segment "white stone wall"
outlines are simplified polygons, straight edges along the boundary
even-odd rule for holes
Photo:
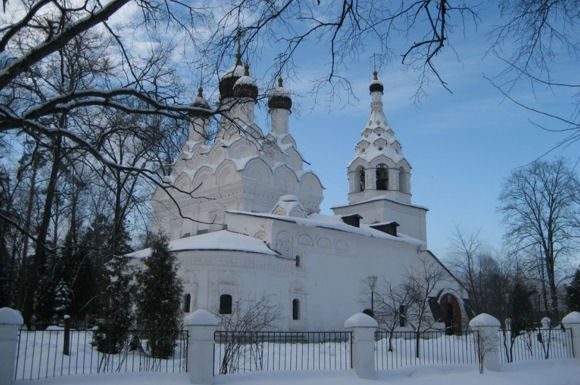
[[[205,308],[217,312],[220,294],[232,294],[235,301],[241,298],[246,302],[266,297],[279,306],[280,317],[276,324],[277,328],[284,330],[322,330],[343,329],[343,320],[352,314],[370,306],[367,276],[379,276],[379,283],[387,281],[395,285],[417,268],[420,255],[417,245],[388,239],[374,238],[342,231],[300,225],[291,222],[250,216],[240,214],[228,216],[228,228],[258,237],[273,249],[281,253],[280,257],[249,253],[218,251],[185,251],[179,253],[180,273],[184,279],[184,286],[190,293],[197,291],[197,297],[192,296],[192,302],[199,308]],[[457,294],[457,298],[463,298],[461,289],[450,276],[445,282],[441,282],[441,288]],[[299,298],[301,319],[297,321],[292,320],[292,301]],[[300,266],[296,266],[295,256],[300,256]]]
[[[422,241],[427,244],[426,217],[427,209],[422,207],[413,205],[400,203],[386,198],[375,198],[370,200],[348,205],[331,207],[336,215],[343,215],[358,214],[362,216],[361,222],[369,224],[378,223],[382,223],[390,221],[396,221],[400,225],[397,231],[411,236]]]

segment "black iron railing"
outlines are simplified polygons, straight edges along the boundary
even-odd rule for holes
[[[320,370],[346,370],[351,368],[351,332],[276,332],[272,331],[260,332],[238,332],[216,331],[214,335],[215,342],[214,357],[214,374],[220,374],[239,373],[255,371],[297,371]]]
[[[423,331],[418,334],[414,331],[382,331],[375,332],[375,357],[377,370],[397,369],[411,366],[428,365],[477,365],[479,361],[476,353],[477,337],[477,332],[465,332],[460,335],[448,335],[443,331]]]
[[[152,356],[148,343],[148,331],[134,330],[130,331],[128,337],[117,343],[107,345],[105,349],[102,342],[103,334],[93,330],[71,330],[67,333],[63,330],[28,331],[22,328],[19,333],[15,374],[15,380],[29,380],[63,376],[102,373],[152,372],[167,372],[174,373],[187,371],[187,357],[188,331],[178,331],[173,347],[167,355],[162,358]],[[102,339],[99,347],[99,335]],[[68,347],[65,345],[68,338]]]
[[[570,358],[574,358],[574,349],[572,339],[572,329],[554,328],[556,329],[530,329],[518,332],[514,332],[503,330],[499,330],[500,348],[500,363],[508,363],[526,360],[536,360]]]

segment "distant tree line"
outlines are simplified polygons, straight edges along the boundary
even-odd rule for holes
[[[566,312],[580,310],[580,270],[578,270],[580,229],[580,186],[577,175],[562,160],[550,161],[536,161],[525,167],[515,170],[506,180],[499,198],[499,211],[504,214],[505,240],[503,255],[487,250],[483,244],[478,233],[468,233],[458,228],[453,239],[453,270],[469,292],[471,305],[476,313],[488,313],[503,321],[509,317],[512,327],[519,330],[538,324],[543,317],[549,317],[555,326]]]

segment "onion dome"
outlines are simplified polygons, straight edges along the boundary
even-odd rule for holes
[[[204,98],[202,93],[203,91],[202,87],[199,87],[197,96],[190,105],[192,107],[200,108],[204,109],[209,110],[209,105],[205,98]],[[197,110],[196,111],[192,111],[191,110],[190,115],[196,117],[202,117],[206,118],[210,115],[209,111],[205,111]]]
[[[378,80],[377,71],[374,71],[373,74],[374,75],[373,80],[370,84],[369,88],[371,93],[374,92],[379,92],[383,93],[384,88],[382,82],[381,82]]]
[[[256,84],[254,79],[250,76],[249,71],[249,66],[247,65],[243,68],[245,68],[244,75],[239,78],[235,83],[233,87],[233,96],[237,98],[251,98],[256,101],[258,94],[258,88]]]
[[[290,97],[290,93],[283,87],[283,82],[281,76],[278,80],[278,87],[273,90],[268,101],[268,107],[272,109],[276,108],[290,110],[292,106],[292,101]]]
[[[223,74],[220,80],[219,85],[220,96],[222,100],[223,99],[233,97],[233,89],[235,84],[238,79],[244,75],[244,69],[242,65],[241,59],[241,55],[239,52],[236,56],[236,62],[235,66],[230,69]]]

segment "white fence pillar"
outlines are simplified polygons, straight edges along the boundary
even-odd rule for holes
[[[195,384],[211,384],[213,380],[214,338],[214,333],[219,323],[216,317],[208,311],[202,309],[198,309],[186,318],[184,323],[187,328],[189,333],[188,352],[188,367],[190,383]]]
[[[565,316],[562,320],[563,327],[568,328],[572,330],[572,341],[571,352],[573,356],[574,356],[576,360],[580,360],[580,312],[574,311]]]
[[[483,361],[483,367],[489,370],[496,371],[500,371],[499,358],[499,340],[498,331],[501,325],[499,321],[494,317],[486,313],[482,313],[473,318],[469,323],[470,328],[478,332],[479,336],[478,340],[475,345],[477,356],[478,354],[478,359]]]
[[[345,321],[344,326],[352,330],[352,366],[358,377],[363,378],[372,379],[376,378],[375,361],[375,332],[378,325],[375,319],[363,313],[356,313]]]
[[[14,374],[16,358],[16,352],[18,332],[23,323],[23,319],[19,311],[6,307],[0,308],[0,384],[12,384],[14,380]]]

